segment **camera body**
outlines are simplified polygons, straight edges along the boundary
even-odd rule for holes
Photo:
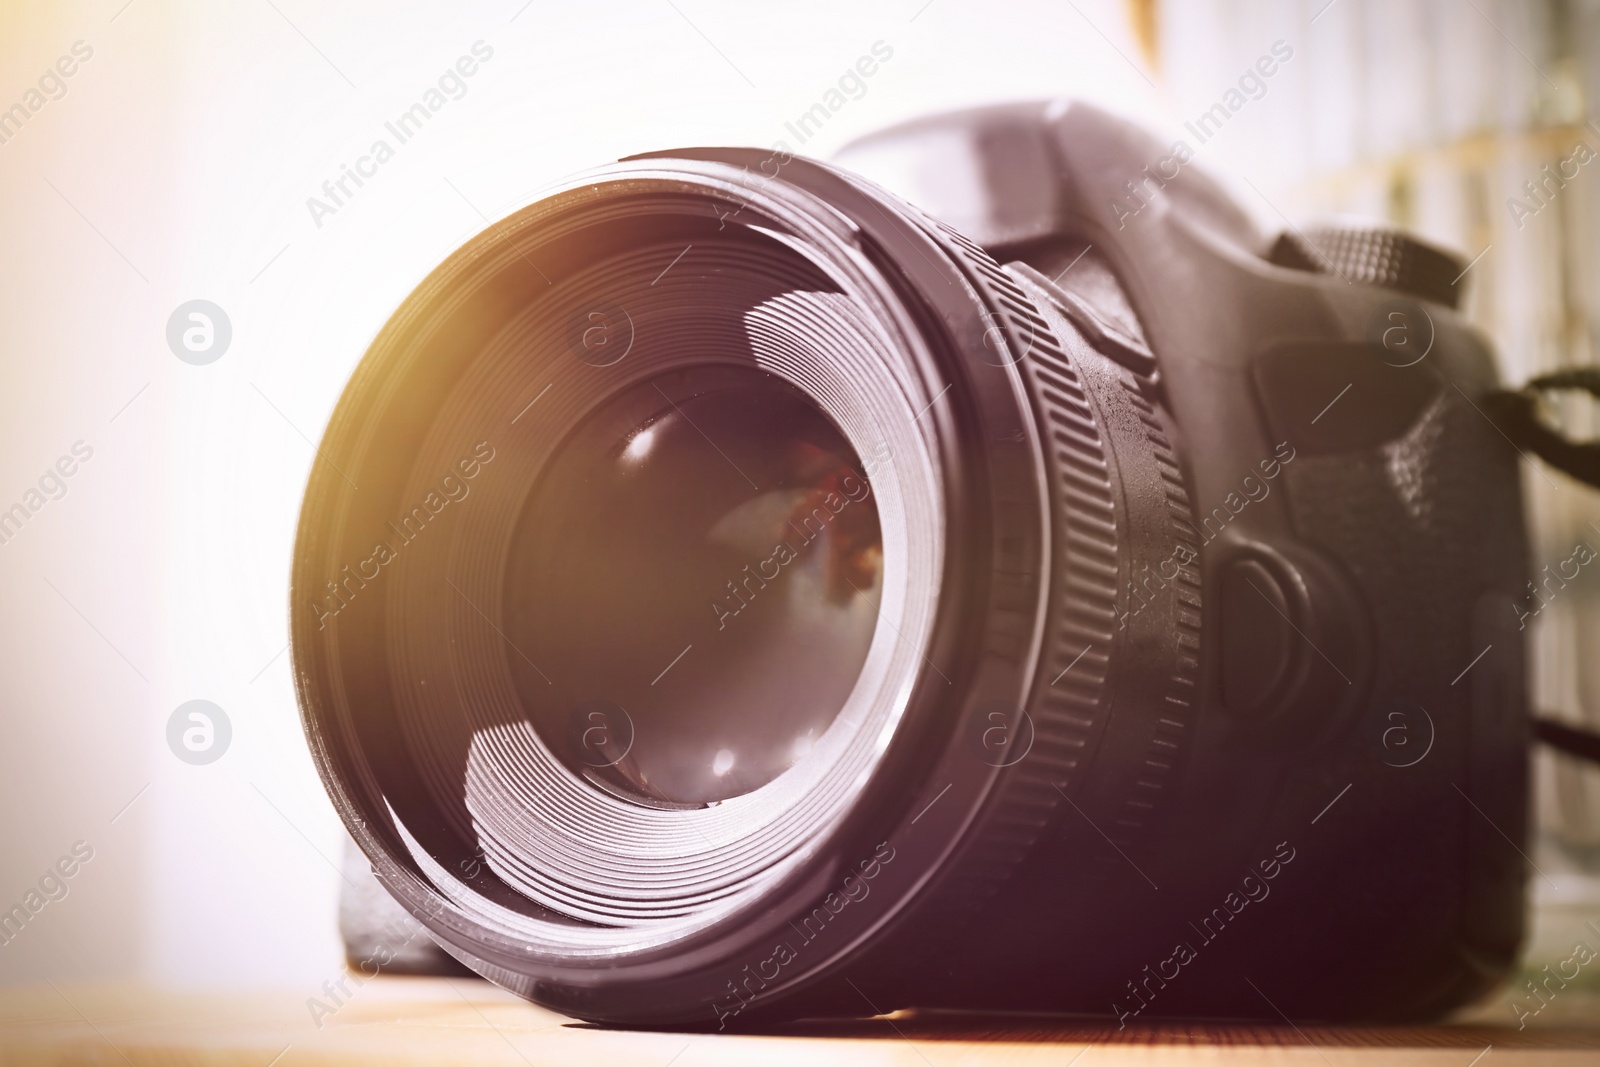
[[[1520,599],[1528,580],[1518,458],[1475,403],[1497,385],[1491,352],[1452,308],[1459,267],[1445,254],[1393,231],[1345,226],[1269,240],[1196,165],[1192,145],[1167,146],[1083,104],[1022,104],[923,119],[855,142],[831,166],[753,149],[693,149],[633,158],[532,206],[443,265],[384,330],[336,411],[302,516],[294,582],[295,658],[306,727],[326,785],[382,883],[455,957],[498,983],[559,1010],[612,1023],[747,1026],[778,1015],[875,1013],[910,1007],[1106,1014],[1125,1024],[1157,1015],[1395,1020],[1437,1015],[1480,994],[1511,969],[1523,932],[1527,732]],[[681,926],[595,934],[508,889],[518,863],[421,799],[462,767],[473,821],[476,749],[425,775],[380,671],[406,603],[392,603],[429,548],[416,548],[338,614],[304,608],[406,494],[403,477],[362,474],[375,454],[395,465],[438,418],[426,399],[454,388],[466,350],[489,344],[489,321],[517,300],[564,255],[579,211],[649,195],[675,250],[743,226],[861,283],[851,298],[901,331],[907,404],[879,424],[908,428],[869,476],[892,552],[900,466],[920,447],[939,470],[941,570],[919,590],[937,609],[924,635],[902,616],[886,639],[916,646],[924,663],[850,800],[729,904]],[[444,595],[468,628],[495,615],[493,566],[480,589],[459,571]],[[540,659],[495,628],[428,643],[454,649],[485,640],[508,661]],[[447,284],[494,268],[508,278],[446,301]],[[732,819],[739,800],[649,819]],[[707,821],[683,850],[721,847],[725,824]],[[656,854],[644,840],[615,854],[644,868]],[[512,714],[478,730],[501,738],[523,728]],[[370,489],[347,494],[334,462]],[[649,332],[637,314],[627,319],[629,345]]]
[[[1404,1018],[1439,1013],[1482,991],[1511,967],[1522,936],[1527,732],[1520,602],[1528,579],[1517,454],[1473,402],[1497,383],[1491,352],[1450,306],[1461,267],[1405,235],[1357,226],[1267,241],[1215,183],[1190,165],[1191,145],[1163,146],[1137,129],[1085,106],[1017,105],[936,117],[867,137],[836,159],[930,212],[1001,262],[1067,344],[1105,423],[1134,426],[1134,433],[1102,435],[1123,475],[1140,467],[1161,475],[1124,488],[1159,500],[1152,529],[1136,530],[1084,645],[1121,645],[1107,688],[1154,709],[1129,737],[1100,736],[1100,751],[1087,790],[1039,831],[1054,840],[981,893],[918,966],[899,962],[909,945],[884,950],[885,968],[923,979],[914,1003],[1017,1009],[1240,1016],[1263,1013],[1263,994],[1298,1018]],[[1057,588],[1054,611],[1074,612],[1073,592]],[[1206,956],[1210,977],[1184,974]]]

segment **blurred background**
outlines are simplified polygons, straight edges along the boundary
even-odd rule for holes
[[[1600,304],[1600,122],[1600,0],[985,0],[905,0],[752,7],[726,0],[610,0],[582,5],[500,0],[432,6],[283,0],[8,3],[0,16],[0,426],[0,811],[0,911],[40,892],[46,903],[0,946],[0,983],[134,979],[184,987],[304,986],[310,994],[341,966],[336,920],[342,832],[304,750],[287,657],[287,572],[300,496],[326,417],[366,344],[413,285],[465,238],[567,174],[637,151],[692,144],[753,144],[824,156],[858,134],[928,111],[1008,99],[1079,95],[1178,138],[1281,41],[1293,54],[1197,152],[1269,229],[1332,212],[1354,212],[1407,225],[1469,258],[1467,311],[1498,345],[1507,379],[1594,360]],[[1537,763],[1536,932],[1529,958],[1548,962],[1574,923],[1600,913],[1600,776],[1541,752]],[[1531,622],[1535,706],[1600,726],[1600,579],[1585,572]],[[1535,570],[1600,541],[1599,500],[1554,471],[1527,470]],[[477,57],[476,73],[362,182],[334,185],[464,54]],[[804,145],[787,128],[880,41],[892,54]],[[193,699],[214,704],[212,762],[185,760],[175,710]],[[214,303],[229,327],[180,359],[188,302]],[[1575,401],[1562,417],[1580,437],[1595,431],[1592,405]]]

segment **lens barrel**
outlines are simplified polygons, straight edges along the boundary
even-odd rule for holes
[[[1008,769],[983,738],[1030,729],[1038,753],[1062,742],[1028,705],[1034,680],[1060,671],[1088,642],[1072,638],[1041,661],[1051,533],[1044,453],[1019,361],[1058,343],[1023,293],[982,252],[903,204],[820,165],[790,159],[769,178],[757,153],[629,160],[550,195],[479,235],[422,284],[373,343],[331,421],[302,515],[293,589],[295,653],[306,725],[328,787],[381,878],[463,961],[515,989],[577,1015],[623,1022],[713,1020],[734,976],[805,924],[836,882],[872,887],[874,907],[841,911],[763,991],[763,999],[807,982],[897,913],[959,846]],[[1064,400],[1093,432],[1082,389],[1066,370]],[[1076,668],[1085,680],[1102,673],[1106,651],[1090,649]],[[630,451],[661,470],[629,471]],[[1116,552],[1106,514],[1101,549]]]

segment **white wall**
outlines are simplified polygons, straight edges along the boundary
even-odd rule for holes
[[[458,191],[491,218],[559,176],[635,151],[686,144],[771,143],[880,38],[895,55],[805,150],[820,155],[860,132],[929,110],[991,100],[1076,93],[1136,116],[1160,116],[1116,0],[856,3],[848,0],[783,8],[706,0],[558,4],[517,0],[422,6],[282,0],[223,4],[109,1],[8,4],[0,15],[0,108],[17,100],[78,39],[94,54],[0,151],[0,505],[9,507],[78,439],[95,455],[0,553],[0,716],[0,908],[19,901],[77,840],[95,855],[0,953],[0,982],[139,976],[182,985],[318,985],[339,963],[334,920],[340,831],[303,748],[285,655],[287,570],[300,493],[326,416],[366,343],[414,282],[482,223]],[[480,38],[494,57],[345,207],[316,227],[304,203]],[[230,750],[209,766],[184,765],[166,748],[166,719],[179,704],[200,697],[222,706],[234,727]],[[222,306],[234,327],[230,350],[208,367],[179,362],[163,336],[173,308],[198,296]]]

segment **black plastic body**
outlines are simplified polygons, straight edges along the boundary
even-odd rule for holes
[[[1122,480],[1121,515],[1134,526],[1158,466],[1147,457],[1152,429],[1113,410],[1117,378],[1156,399],[1151,419],[1177,451],[1200,550],[1202,632],[1192,712],[1167,770],[1137,751],[1156,731],[1144,729],[1119,756],[1101,748],[1077,804],[1054,812],[1048,837],[993,891],[882,947],[854,967],[857,983],[890,1003],[1093,1012],[1271,1016],[1267,1000],[1300,1018],[1404,1018],[1436,1014],[1481,993],[1511,967],[1523,932],[1526,744],[1523,648],[1515,603],[1528,578],[1517,454],[1474,404],[1497,380],[1486,344],[1452,310],[1331,275],[1281,269],[1263,260],[1270,243],[1205,175],[1191,166],[1162,183],[1175,150],[1088,108],[1025,104],[939,117],[871,136],[839,158],[965,233],[1001,261],[1032,265],[1115,323],[1131,309],[1154,357],[1149,365],[1102,340],[1074,353],[1096,391]],[[1148,580],[1182,539],[1167,533],[1120,557],[1118,612],[1151,617],[1140,648],[1118,624],[1117,702],[1132,700],[1143,679],[1171,675],[1191,650],[1182,585]],[[1396,323],[1414,332],[1407,358],[1383,347],[1382,330]],[[1060,316],[1056,330],[1096,342]]]

